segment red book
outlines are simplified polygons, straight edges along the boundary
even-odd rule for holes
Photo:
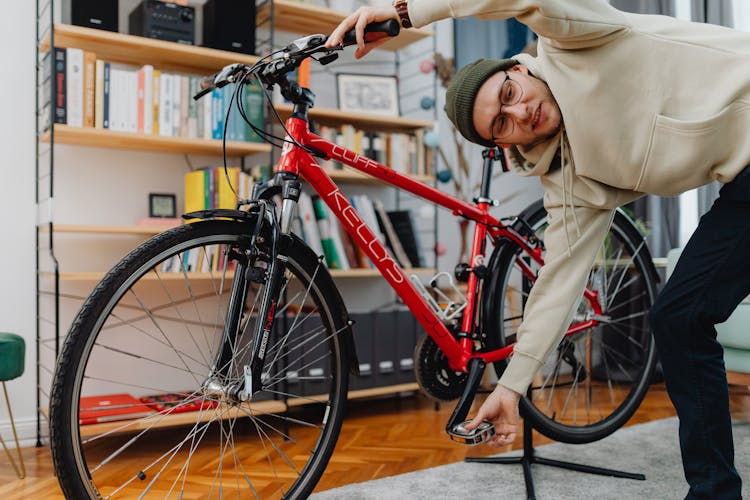
[[[219,405],[217,401],[202,400],[200,396],[177,393],[168,393],[166,394],[157,394],[143,397],[139,400],[152,409],[161,413],[167,413],[172,414],[196,411],[203,409],[210,409]]]
[[[130,394],[123,393],[119,394],[112,394],[84,397],[80,399],[79,418],[80,425],[92,424],[119,420],[134,419],[144,417],[155,413],[152,410]]]

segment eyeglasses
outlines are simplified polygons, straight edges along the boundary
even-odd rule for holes
[[[509,137],[514,132],[514,121],[506,117],[503,113],[503,107],[513,105],[519,102],[523,95],[523,91],[519,83],[511,79],[507,71],[506,76],[500,88],[499,97],[500,105],[500,109],[497,115],[493,120],[491,126],[491,137],[493,142]]]

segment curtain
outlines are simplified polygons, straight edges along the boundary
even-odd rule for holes
[[[620,10],[634,13],[649,14],[674,15],[674,11],[673,0],[610,0],[611,5]]]
[[[658,257],[666,256],[667,252],[678,245],[679,237],[679,200],[676,196],[667,198],[649,195],[633,203],[628,207],[636,220],[647,221],[647,240],[652,256]],[[611,0],[609,4],[622,11],[643,14],[674,15],[674,10],[673,0]]]
[[[732,4],[732,0],[691,0],[691,6],[692,20],[698,22],[702,22],[721,25],[729,27],[733,27]],[[698,218],[706,213],[711,207],[713,203],[718,196],[721,185],[717,180],[710,184],[698,188]]]

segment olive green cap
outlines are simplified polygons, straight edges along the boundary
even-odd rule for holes
[[[507,70],[519,63],[514,59],[480,59],[461,68],[452,79],[446,91],[446,103],[444,109],[448,117],[462,135],[471,142],[490,147],[496,146],[493,142],[482,138],[473,125],[473,108],[475,97],[483,83],[497,72]]]

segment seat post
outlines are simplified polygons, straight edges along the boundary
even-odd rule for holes
[[[5,381],[2,381],[2,384],[7,408],[13,434],[16,445],[16,449],[20,466],[20,470],[14,460],[10,451],[7,447],[4,441],[0,435],[0,442],[20,480],[26,477],[26,471],[15,426],[12,412]]]

